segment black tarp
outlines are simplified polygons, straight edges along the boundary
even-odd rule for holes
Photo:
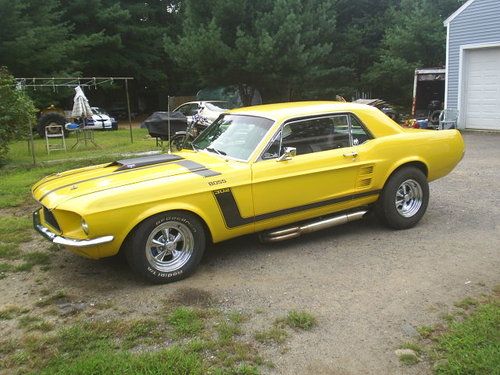
[[[179,131],[185,131],[187,127],[187,119],[185,115],[180,112],[166,112],[158,111],[160,112],[155,112],[150,116],[141,124],[141,128],[147,128],[149,134],[153,137],[161,138],[163,140],[168,140],[168,122],[170,118],[170,134],[173,135]]]

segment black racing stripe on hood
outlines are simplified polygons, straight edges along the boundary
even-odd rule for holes
[[[175,161],[184,159],[180,156],[171,154],[165,154],[161,155],[156,155],[136,158],[126,159],[119,160],[112,163],[108,166],[119,166],[119,168],[115,170],[115,172],[125,170],[146,166],[168,162]]]
[[[113,162],[104,167],[104,168],[121,165],[121,167],[107,174],[90,178],[85,179],[68,184],[60,186],[45,193],[39,200],[40,202],[48,195],[59,190],[75,185],[86,182],[100,179],[105,178],[119,174],[136,171],[138,169],[145,169],[150,167],[154,167],[162,163],[168,163],[177,160],[183,159],[182,157],[175,155],[159,155],[162,156],[167,156],[171,158],[166,158],[162,161],[158,161],[155,163],[150,162],[150,163],[143,164],[140,166],[136,165],[132,167],[125,167],[125,165],[131,165],[130,161],[142,159],[147,159],[145,158],[141,158],[125,159],[118,161]],[[53,181],[55,179],[51,179],[45,182]],[[40,184],[36,189],[42,186],[44,184]]]
[[[219,175],[222,173],[209,169],[203,165],[193,161],[189,160],[182,160],[175,163],[176,164],[181,165],[181,166],[186,168],[191,172],[200,175],[204,177],[210,177]]]

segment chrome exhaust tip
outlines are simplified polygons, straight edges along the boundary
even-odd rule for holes
[[[324,217],[319,220],[307,222],[302,225],[282,228],[279,228],[275,230],[266,231],[259,234],[259,238],[261,242],[266,243],[277,242],[286,240],[296,238],[304,234],[315,232],[324,229],[340,225],[363,218],[368,211],[369,210],[361,210],[359,211],[351,212],[325,218]]]

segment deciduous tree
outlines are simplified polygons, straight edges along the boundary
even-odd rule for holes
[[[14,79],[5,68],[0,67],[0,166],[5,163],[8,150],[8,144],[14,140],[19,139],[27,135],[30,128],[34,123],[35,108],[31,100],[23,91],[16,89],[14,83]]]

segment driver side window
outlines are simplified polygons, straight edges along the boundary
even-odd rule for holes
[[[333,116],[294,121],[285,124],[282,129],[275,137],[266,151],[263,155],[262,159],[272,159],[280,156],[282,151],[286,147],[296,147],[297,155],[301,155],[330,150],[338,148],[349,147],[350,143],[349,134],[349,124],[348,115],[337,115]]]

